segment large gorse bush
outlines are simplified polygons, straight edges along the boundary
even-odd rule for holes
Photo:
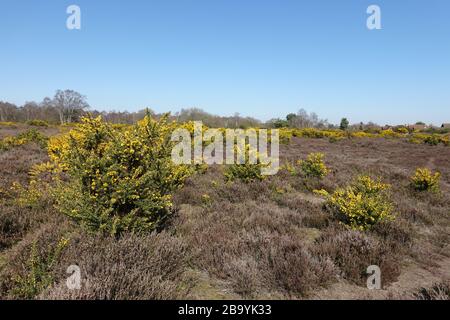
[[[177,123],[167,121],[167,115],[158,120],[152,119],[148,114],[143,120],[132,126],[121,128],[115,128],[98,118],[84,118],[81,124],[68,134],[52,139],[49,146],[50,157],[70,178],[60,181],[60,186],[55,190],[58,208],[64,213],[90,229],[104,231],[115,235],[127,230],[137,232],[153,230],[161,225],[170,213],[172,208],[171,195],[174,190],[183,185],[184,180],[190,173],[190,169],[186,166],[174,164],[171,160],[172,141],[171,134]]]

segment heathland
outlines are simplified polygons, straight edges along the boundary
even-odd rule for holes
[[[0,123],[0,297],[31,299],[244,299],[317,299],[340,298],[383,299],[449,299],[450,259],[449,243],[450,229],[450,150],[448,134],[416,132],[405,128],[366,131],[342,129],[280,129],[280,171],[274,176],[261,176],[258,171],[260,164],[224,165],[175,165],[171,163],[169,133],[179,125],[190,129],[191,123],[177,123],[163,117],[156,119],[148,116],[136,124],[110,124],[99,118],[86,118],[82,124],[50,125],[44,122]],[[382,290],[367,290],[367,266],[380,266]],[[68,288],[67,283],[69,265],[79,267],[81,280],[80,289]]]

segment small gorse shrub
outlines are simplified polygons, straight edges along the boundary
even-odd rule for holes
[[[47,137],[35,129],[30,129],[15,136],[9,136],[1,140],[0,141],[0,150],[8,150],[14,147],[20,146],[29,143],[33,142],[37,144],[42,148],[47,148],[48,139]]]
[[[47,121],[42,120],[38,120],[36,119],[34,120],[30,120],[26,122],[27,125],[32,126],[48,127],[49,126]]]
[[[429,145],[434,146],[438,145],[441,141],[440,136],[436,134],[432,134],[425,137],[424,142],[424,143]]]
[[[415,173],[411,179],[411,183],[413,188],[418,191],[427,191],[438,192],[439,190],[440,172],[432,173],[429,169],[425,168],[418,168]]]
[[[306,160],[301,160],[298,162],[304,175],[308,177],[322,178],[326,176],[327,175],[329,171],[324,162],[323,157],[324,159],[324,154],[320,153],[312,153],[308,155]]]
[[[226,166],[224,174],[226,181],[230,181],[239,180],[245,183],[248,183],[254,181],[261,181],[266,177],[262,174],[262,170],[265,165],[261,163],[259,154],[256,150],[252,150],[248,144],[246,144],[245,159],[241,164],[237,163]],[[253,157],[256,159],[256,163],[251,163],[250,158]],[[235,147],[236,152],[239,154],[237,145]]]
[[[12,293],[15,297],[27,299],[33,299],[38,294],[51,285],[53,281],[52,269],[59,259],[62,252],[68,244],[69,240],[63,237],[53,248],[48,248],[48,256],[42,256],[39,251],[36,243],[33,243],[31,249],[30,256],[26,264],[27,273],[24,275],[18,276],[14,279],[15,285],[14,289],[12,289]]]

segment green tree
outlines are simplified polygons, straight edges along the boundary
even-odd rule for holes
[[[274,119],[272,122],[273,127],[275,128],[279,128],[288,127],[288,122],[286,120],[278,119]]]
[[[349,122],[347,118],[342,118],[341,122],[340,123],[340,129],[343,130],[347,130],[349,126]]]
[[[289,121],[290,121],[296,118],[297,115],[294,113],[290,113],[286,116],[286,120]]]

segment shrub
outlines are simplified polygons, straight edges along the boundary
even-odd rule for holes
[[[13,128],[17,128],[17,123],[13,122],[0,122],[0,126],[10,127]]]
[[[380,136],[384,138],[396,138],[401,137],[401,134],[393,131],[392,129],[381,130]]]
[[[401,134],[409,134],[409,130],[405,127],[400,127],[396,129],[396,133],[397,132]]]
[[[415,173],[413,177],[411,178],[412,182],[411,182],[414,189],[418,191],[429,191],[438,192],[439,190],[439,186],[440,174],[441,173],[437,172],[433,174],[429,169],[425,168],[418,168]]]
[[[351,138],[371,138],[375,136],[374,134],[365,132],[363,131],[358,131],[356,132],[351,132],[350,135]]]
[[[8,206],[4,204],[0,204],[0,251],[2,251],[15,243],[25,234],[31,224],[30,220],[35,216],[30,217],[30,213],[22,208],[12,206]]]
[[[321,255],[315,255],[305,248],[303,244],[296,239],[288,236],[282,236],[270,243],[270,247],[262,250],[266,254],[267,266],[263,272],[266,273],[266,278],[272,282],[273,286],[282,289],[291,296],[296,294],[303,295],[316,288],[321,286],[325,286],[334,281],[337,273],[336,267],[330,259]]]
[[[37,144],[42,148],[47,148],[48,139],[47,137],[35,129],[31,129],[21,133],[14,137],[7,137],[0,141],[0,150],[8,150],[14,147],[23,145],[28,143],[33,142]]]
[[[237,164],[229,165],[226,169],[224,174],[227,181],[233,181],[237,179],[241,180],[242,182],[247,183],[257,180],[262,180],[266,177],[261,174],[261,166],[258,164],[251,164],[245,163],[247,164]]]
[[[292,138],[293,134],[292,130],[288,129],[281,128],[283,129],[279,129],[279,139],[280,143],[285,144],[289,144]]]
[[[62,238],[54,248],[49,248],[47,257],[40,254],[36,243],[33,243],[29,259],[27,262],[27,269],[28,273],[22,276],[20,275],[14,280],[15,284],[14,288],[12,289],[12,293],[15,297],[22,298],[31,299],[48,287],[52,284],[53,278],[50,272],[59,258],[63,249],[67,246],[69,239]]]
[[[297,170],[295,166],[295,164],[293,164],[290,162],[286,162],[282,167],[282,169],[287,171],[290,175],[295,176],[297,175]]]
[[[450,136],[446,135],[448,136],[442,136],[440,139],[442,144],[446,146],[449,146],[450,144]]]
[[[251,150],[249,145],[247,143],[246,147],[245,158],[245,163],[239,164],[239,163],[228,165],[225,170],[224,175],[226,181],[233,181],[238,179],[245,183],[257,180],[261,181],[266,177],[261,173],[264,166],[260,161],[259,153],[257,151]],[[256,163],[250,163],[251,153],[255,153]],[[234,150],[238,151],[236,145]]]
[[[435,146],[441,143],[446,146],[449,145],[449,140],[448,136],[436,134],[415,133],[414,133],[409,140],[409,142],[417,144],[421,144],[422,143],[427,144],[433,146]]]
[[[294,132],[294,136],[298,137],[313,138],[323,138],[325,135],[324,131],[319,130],[314,128],[305,128],[303,129],[298,129]]]
[[[32,126],[48,127],[48,123],[46,121],[42,120],[30,120],[26,122],[27,125]]]
[[[23,140],[25,144],[26,143],[33,142],[37,144],[42,148],[46,148],[48,143],[48,137],[47,137],[40,132],[35,129],[31,129],[18,135],[16,139],[20,141]]]
[[[303,160],[299,161],[299,163],[301,167],[302,172],[308,177],[322,178],[327,175],[329,171],[325,164],[323,160],[324,156],[324,154],[320,153],[312,153],[308,155],[306,160]]]
[[[353,184],[345,188],[339,188],[331,195],[323,190],[316,192],[324,195],[327,199],[327,207],[334,213],[341,222],[347,225],[352,229],[357,230],[365,230],[369,229],[380,221],[388,220],[394,218],[391,214],[392,210],[392,204],[389,199],[387,191],[390,189],[390,185],[384,184],[379,181],[374,181],[368,176],[359,176]]]
[[[376,238],[370,233],[364,233],[354,230],[347,230],[343,231],[333,228],[331,228],[316,240],[316,245],[314,249],[315,254],[322,257],[327,257],[333,261],[338,269],[341,276],[346,279],[362,286],[366,286],[367,275],[366,271],[368,266],[372,265],[376,265],[380,267],[382,276],[382,285],[384,286],[393,281],[395,281],[400,272],[400,268],[398,256],[398,252],[391,247],[389,242]]]
[[[88,300],[104,299],[108,300],[167,299],[187,299],[192,285],[192,279],[186,271],[189,267],[190,256],[187,246],[179,237],[173,236],[164,231],[159,233],[144,234],[140,235],[132,234],[123,235],[119,240],[106,235],[91,235],[83,232],[71,236],[70,245],[66,248],[54,269],[55,278],[52,286],[37,297],[43,299],[71,300],[75,299]],[[81,287],[78,291],[69,289],[66,284],[66,270],[68,266],[74,264],[80,267],[81,274]]]
[[[335,143],[345,138],[333,135],[330,135],[329,140],[330,143]]]
[[[430,287],[425,287],[421,288],[416,292],[413,294],[413,298],[417,300],[450,300],[450,282],[448,279],[447,281],[443,281],[440,283],[436,283],[434,284]]]
[[[52,140],[49,147],[50,158],[70,176],[69,182],[60,181],[55,191],[57,206],[62,212],[90,229],[104,231],[115,235],[127,230],[139,232],[153,230],[159,227],[170,214],[172,206],[171,197],[174,190],[181,186],[191,171],[187,166],[173,164],[171,160],[171,151],[173,144],[170,139],[176,123],[168,123],[168,114],[156,121],[147,115],[144,119],[126,129],[116,130],[99,118],[85,118],[79,126],[66,135]]]
[[[46,185],[35,180],[31,180],[28,186],[24,186],[17,182],[14,182],[10,189],[14,196],[15,196],[14,201],[19,207],[38,208],[46,203],[41,203],[41,200],[46,190]]]
[[[207,207],[211,205],[212,201],[211,196],[208,194],[202,194],[201,196],[202,204]]]
[[[433,135],[429,135],[424,139],[424,143],[430,145],[435,146],[439,144],[441,140],[439,136],[435,134],[431,134]]]

